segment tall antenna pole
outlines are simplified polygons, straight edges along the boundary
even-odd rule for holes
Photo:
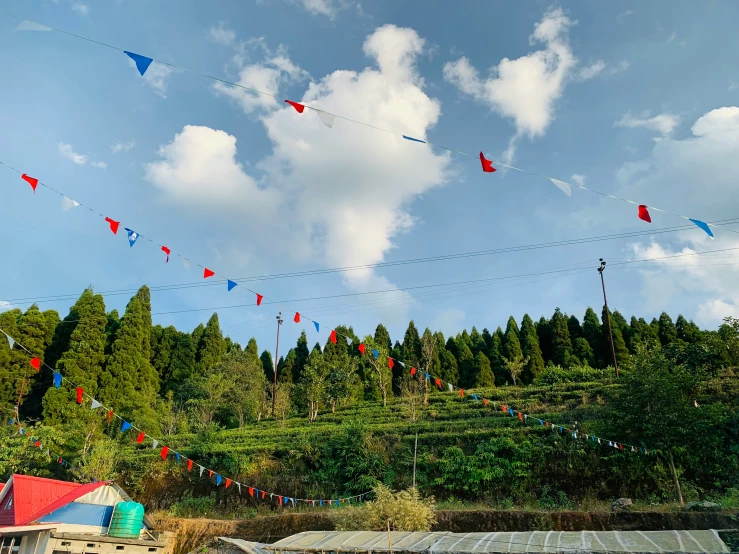
[[[274,419],[275,413],[275,408],[277,392],[277,370],[279,355],[279,343],[280,327],[283,321],[281,317],[281,312],[278,312],[278,316],[276,316],[277,322],[277,336],[276,349],[274,363],[273,383],[272,406],[272,416]]]
[[[608,307],[604,282],[603,272],[607,263],[601,258],[599,260],[601,263],[598,269],[601,279],[604,298],[604,302],[606,311],[606,316],[608,327],[611,347],[615,372],[616,377],[618,377],[618,366],[616,356],[615,347],[613,339],[610,316],[610,313]]]

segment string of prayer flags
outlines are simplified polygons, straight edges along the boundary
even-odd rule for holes
[[[40,368],[41,363],[39,358],[37,357],[33,357],[29,362],[29,363],[37,372],[41,369]]]
[[[31,187],[32,188],[34,193],[36,192],[36,189],[38,185],[38,179],[32,177],[24,173],[20,177],[27,182]]]
[[[171,250],[166,246],[161,246],[161,250],[166,254],[166,259],[165,263],[168,263],[170,254],[171,254]]]
[[[117,234],[117,232],[119,228],[120,222],[114,220],[109,217],[105,217],[105,221],[109,223],[110,229],[113,233],[113,234]]]
[[[125,54],[134,61],[135,65],[141,76],[144,76],[149,67],[154,60],[151,58],[127,51],[124,51]]]
[[[638,205],[638,218],[646,222],[651,223],[652,221],[647,206],[642,204],[643,205]]]
[[[286,100],[283,102],[287,103],[293,107],[297,112],[302,114],[304,112],[305,106],[302,104],[290,100]]]
[[[207,268],[204,268],[203,277],[205,279],[211,277],[215,275],[215,272]]]
[[[483,172],[489,172],[491,173],[496,171],[496,170],[492,165],[492,161],[485,158],[483,153],[481,150],[480,154],[479,154]]]
[[[130,247],[133,247],[137,240],[139,236],[136,232],[131,229],[127,228],[125,228],[126,233],[127,232],[129,244],[130,244]]]
[[[229,292],[238,285],[237,284],[237,283],[229,279],[227,279],[227,289]]]

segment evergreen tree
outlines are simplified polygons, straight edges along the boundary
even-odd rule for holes
[[[553,356],[552,347],[552,336],[550,322],[546,318],[542,316],[536,325],[536,329],[540,347],[545,364],[551,361]]]
[[[523,356],[519,338],[519,330],[515,320],[512,316],[508,319],[503,346],[504,357],[510,360],[520,358]]]
[[[626,369],[630,368],[631,364],[630,356],[621,332],[621,328],[617,325],[614,325],[612,319],[611,331],[612,329],[613,343],[616,354],[616,359],[620,368]],[[601,329],[602,339],[607,348],[607,357],[605,357],[605,366],[613,366],[613,353],[611,349],[606,309],[604,305],[601,318],[602,322]]]
[[[552,334],[552,362],[563,367],[569,367],[571,362],[572,348],[572,343],[570,338],[567,318],[557,306],[550,322]]]
[[[537,376],[544,371],[544,362],[541,350],[539,344],[539,339],[533,322],[529,315],[525,314],[522,321],[520,332],[522,354],[528,361],[524,368],[522,376],[522,382],[526,384],[532,383]]]
[[[631,329],[629,325],[621,313],[616,309],[612,314],[612,324],[618,327],[620,330],[625,343],[628,350],[628,345],[630,341],[630,335]]]
[[[255,367],[261,367],[261,359],[258,351],[258,347],[256,339],[252,337],[248,342],[247,347],[243,350],[246,354],[255,365]]]
[[[17,388],[16,377],[11,371],[11,361],[14,359],[15,353],[11,351],[9,343],[4,335],[0,332],[0,407],[7,409],[16,404],[17,400]],[[22,313],[20,309],[14,309],[0,313],[0,329],[15,340],[19,336],[17,323]]]
[[[658,324],[659,339],[662,346],[669,344],[677,340],[678,336],[676,327],[671,318],[666,312],[662,312],[659,317]]]
[[[277,378],[278,384],[293,384],[292,378],[295,373],[293,369],[297,361],[297,355],[294,348],[291,348],[283,360],[283,357],[278,364],[278,371]]]
[[[492,345],[492,335],[488,329],[484,328],[482,332],[482,338],[485,344],[485,348],[484,352],[489,356],[490,349]]]
[[[94,397],[98,390],[98,384],[103,372],[106,342],[105,329],[107,321],[103,297],[87,289],[78,302],[79,321],[70,337],[69,348],[57,363],[57,370],[70,384],[64,384],[59,389],[49,388],[43,398],[43,413],[46,423],[56,424],[73,419],[79,419],[80,412],[75,403],[76,397],[74,386],[82,387],[86,393]]]
[[[292,373],[292,383],[299,383],[310,354],[307,341],[307,337],[305,331],[302,331],[297,341],[296,348],[294,349],[295,355],[295,361],[292,365],[291,369]],[[278,374],[278,381],[279,379],[279,372]]]
[[[197,354],[197,372],[201,375],[205,375],[220,365],[222,360],[226,353],[226,345],[220,327],[217,313],[214,313],[208,321],[203,331],[198,343]]]
[[[568,319],[567,324],[570,337],[574,347],[574,341],[578,338],[583,336],[582,328],[579,321],[577,317],[572,314]]]
[[[35,303],[28,310],[19,317],[17,335],[13,338],[29,350],[30,354],[16,346],[11,353],[11,359],[9,371],[13,389],[17,392],[22,391],[23,395],[21,401],[24,405],[33,390],[38,390],[36,383],[49,378],[47,371],[43,370],[43,377],[39,377],[42,372],[34,370],[29,364],[29,360],[33,357],[38,357],[43,364],[45,356],[47,331],[46,326],[46,320]],[[30,413],[24,406],[22,412],[22,417],[27,417]]]
[[[196,358],[197,350],[195,341],[190,333],[178,332],[173,350],[170,357],[170,362],[166,372],[166,378],[162,385],[163,392],[167,393],[172,390],[179,401],[183,401],[188,387],[195,376],[196,368]]]
[[[107,318],[105,331],[106,337],[106,357],[110,356],[114,339],[120,325],[120,318],[118,310],[114,309],[106,315],[106,320]]]
[[[495,378],[492,371],[490,362],[483,352],[478,352],[474,359],[475,377],[474,388],[487,388],[495,386]]]
[[[54,368],[64,352],[69,348],[69,343],[71,335],[79,320],[78,305],[89,289],[86,289],[77,301],[71,308],[67,316],[56,327],[53,334],[51,342],[46,352],[46,362],[49,366]]]
[[[433,377],[438,377],[445,381],[453,383],[459,383],[459,372],[457,360],[451,352],[445,348],[440,355],[441,368],[440,375]]]
[[[688,343],[693,344],[700,342],[702,339],[702,334],[698,326],[692,321],[687,321],[680,313],[675,323],[678,339]]]
[[[581,364],[586,365],[594,368],[596,364],[594,354],[590,345],[584,337],[578,337],[573,343],[573,355],[579,360]]]
[[[378,324],[375,331],[374,335],[374,339],[376,343],[386,348],[388,352],[393,348],[393,345],[388,331],[383,324]]]
[[[394,349],[391,355],[401,360],[412,367],[420,368],[422,365],[422,348],[420,336],[413,320],[411,320],[404,335],[403,342],[400,349]],[[396,395],[400,396],[400,384],[405,375],[404,369],[400,364],[396,364],[393,368],[392,372],[393,378],[393,390]]]
[[[268,350],[264,350],[260,357],[260,361],[266,378],[268,383],[273,383],[274,377],[274,362],[270,352]]]
[[[174,326],[169,326],[165,328],[160,325],[152,326],[151,337],[151,364],[159,377],[160,383],[166,381],[170,378],[167,374],[171,361],[171,357],[179,337],[179,333]]]
[[[507,373],[504,364],[504,349],[503,345],[505,340],[502,329],[498,327],[492,337],[489,358],[491,362],[491,367],[495,377],[496,385],[504,385],[507,381]]]
[[[485,342],[482,335],[478,331],[474,325],[470,333],[471,349],[474,355],[477,356],[477,354],[481,352],[486,353],[488,350],[487,344]]]
[[[55,310],[47,310],[42,313],[46,323],[46,336],[44,337],[44,341],[45,349],[48,351],[53,340],[56,329],[60,322],[59,313]]]
[[[607,361],[608,357],[605,356],[605,352],[607,343],[604,343],[600,322],[597,315],[591,307],[588,307],[585,313],[582,326],[583,338],[585,338],[589,344],[594,356],[596,367],[603,368],[609,365]]]
[[[463,388],[468,388],[474,385],[476,376],[476,373],[474,363],[474,356],[464,337],[460,334],[458,335],[456,340],[458,355],[457,359],[459,376],[459,381],[455,384]]]

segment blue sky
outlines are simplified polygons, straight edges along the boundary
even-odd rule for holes
[[[388,129],[489,158],[706,221],[739,217],[735,177],[739,171],[739,71],[736,66],[738,4],[730,2],[571,3],[497,2],[357,2],[334,0],[191,1],[75,0],[0,2],[0,10],[191,69],[185,73],[154,63],[142,79],[123,53],[55,32],[16,30],[20,21],[0,15],[0,122],[0,159],[189,258],[233,278],[346,267],[633,232],[644,235],[551,248],[260,281],[248,285],[266,295],[265,305],[218,310],[225,332],[243,344],[254,335],[262,348],[273,348],[276,300],[321,322],[321,333],[289,321],[282,333],[290,344],[304,327],[312,341],[324,342],[332,326],[345,323],[364,335],[386,322],[394,339],[401,339],[409,319],[447,334],[464,328],[504,326],[509,315],[550,316],[556,307],[581,318],[586,307],[602,305],[597,259],[606,257],[609,303],[628,317],[681,313],[712,329],[727,315],[739,315],[736,256],[739,234],[717,228],[714,242],[698,230],[648,235],[650,231],[683,225],[685,220],[652,211],[652,225],[638,220],[635,207],[576,189],[570,199],[547,180],[516,172],[482,173],[479,162],[338,119],[330,130],[311,112],[299,114],[288,105],[201,77],[206,73]],[[122,231],[114,237],[100,218],[79,207],[62,210],[59,197],[40,187],[36,195],[14,172],[0,166],[0,236],[3,243],[0,308],[27,307],[31,299],[78,294],[88,285],[105,294],[107,307],[123,310],[133,288],[202,282],[195,265],[188,272],[175,256],[167,265],[161,252],[142,240],[130,249]],[[228,294],[225,284],[153,292],[154,322],[189,330],[209,317],[214,308],[253,303],[243,284]],[[443,287],[407,288],[518,275],[527,277]],[[71,299],[50,299],[38,303],[66,315]],[[709,250],[724,250],[712,255],[665,257]],[[649,263],[617,263],[659,257]]]

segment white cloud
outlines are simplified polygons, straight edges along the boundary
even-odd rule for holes
[[[154,61],[149,67],[142,78],[144,81],[154,92],[156,94],[162,98],[166,98],[166,95],[170,79],[175,70],[167,66]],[[128,60],[130,66],[136,68],[135,62],[131,59]]]
[[[221,21],[217,27],[211,27],[208,32],[208,37],[211,41],[221,45],[230,46],[234,44],[236,40],[236,34],[234,30],[227,27],[226,26],[225,22]]]
[[[645,128],[659,133],[663,136],[670,136],[680,123],[680,119],[676,114],[665,113],[650,117],[648,112],[643,113],[639,118],[629,113],[623,114],[622,118],[614,123],[614,127],[639,128]]]
[[[85,165],[87,162],[87,156],[74,152],[72,145],[60,142],[57,146],[59,154],[63,157],[69,160],[78,165]]]
[[[730,92],[734,91],[739,90],[739,83],[734,82],[732,81],[729,85],[728,89],[726,89]]]
[[[0,300],[0,312],[8,311],[9,310],[13,309],[13,305],[8,302],[9,301]],[[5,340],[5,337],[3,337],[0,340]]]
[[[630,66],[630,63],[626,60],[621,60],[617,65],[612,67],[609,71],[610,74],[615,74],[628,70]]]
[[[99,161],[92,161],[90,165],[97,168],[103,169],[107,169],[107,165],[105,162]]]
[[[584,186],[585,178],[585,176],[580,174],[574,174],[570,177],[571,181],[581,186]]]
[[[634,13],[632,10],[626,10],[626,11],[621,13],[617,15],[617,19],[622,19]]]
[[[568,34],[569,28],[576,23],[570,20],[560,8],[549,10],[537,24],[530,38],[530,44],[542,43],[545,48],[513,60],[504,57],[497,66],[492,68],[490,76],[482,80],[467,58],[463,57],[456,61],[447,63],[444,68],[444,77],[462,92],[489,106],[494,111],[514,120],[517,132],[509,146],[509,157],[514,153],[516,140],[525,134],[532,138],[543,135],[554,117],[555,103],[562,95],[565,85],[577,62],[570,48]]]
[[[581,69],[578,73],[578,80],[583,81],[591,79],[595,77],[601,73],[605,69],[606,65],[602,60],[598,60],[592,64]]]
[[[188,127],[159,152],[166,160],[147,165],[147,178],[183,204],[233,214],[229,224],[250,227],[249,241],[255,247],[287,253],[296,259],[313,257],[333,266],[363,265],[380,262],[394,245],[394,237],[412,227],[415,220],[408,206],[420,195],[447,182],[449,167],[449,155],[436,155],[427,145],[415,145],[362,126],[343,124],[340,120],[329,130],[311,110],[301,114],[286,105],[260,116],[272,143],[272,153],[255,166],[265,174],[259,186],[235,160],[236,139],[226,133],[203,127]],[[378,64],[360,72],[338,70],[309,85],[302,97],[295,100],[387,128],[401,128],[422,139],[440,116],[440,104],[425,93],[415,63],[425,44],[413,29],[386,25],[375,30],[364,42],[364,52]],[[345,280],[354,289],[393,288],[386,279],[369,270],[347,272]],[[281,225],[275,225],[262,211],[279,210]],[[275,67],[290,68],[286,61],[272,62]]]
[[[333,0],[289,0],[293,3],[300,5],[307,11],[313,15],[323,15],[333,20],[337,13],[343,6],[342,2],[338,2]]]
[[[677,36],[675,31],[673,31],[669,36],[667,39],[667,43],[673,42],[676,38]]]
[[[89,6],[86,5],[81,3],[75,3],[72,5],[72,9],[83,16],[86,16],[89,12]]]
[[[135,146],[135,140],[132,139],[124,142],[120,141],[110,146],[112,153],[126,152],[132,150]]]

